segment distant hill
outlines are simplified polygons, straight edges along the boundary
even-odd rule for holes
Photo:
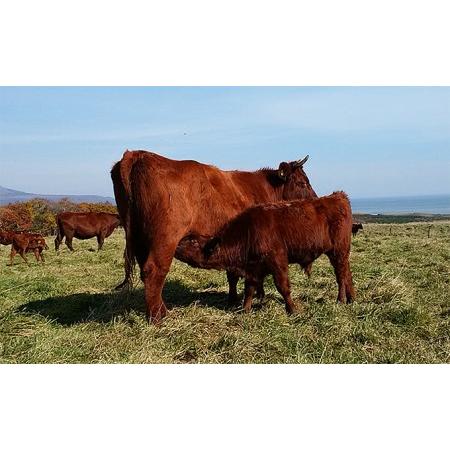
[[[52,195],[28,193],[7,188],[0,186],[0,205],[6,205],[4,204],[26,201],[36,198],[43,198],[52,201],[57,201],[66,198],[73,202],[79,203],[83,202],[94,203],[98,203],[109,202],[115,205],[115,201],[113,198],[94,195]]]

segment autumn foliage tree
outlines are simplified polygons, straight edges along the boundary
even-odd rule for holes
[[[116,207],[110,203],[75,203],[66,198],[56,202],[48,201],[50,200],[36,198],[29,201],[9,204],[0,208],[0,229],[16,231],[21,230],[37,232],[47,235],[51,235],[55,233],[56,229],[56,215],[61,212],[98,212],[117,213]]]

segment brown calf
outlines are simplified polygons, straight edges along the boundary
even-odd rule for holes
[[[197,235],[189,235],[181,241],[177,249],[177,257],[190,261],[191,265],[207,269],[234,270],[246,278],[244,310],[250,311],[256,286],[269,274],[273,275],[277,289],[284,299],[287,312],[292,314],[296,309],[291,297],[290,284],[288,276],[288,265],[293,262],[307,269],[321,254],[326,254],[334,268],[337,282],[339,287],[338,301],[342,303],[351,302],[355,296],[349,262],[352,226],[352,213],[350,203],[346,194],[341,191],[329,196],[310,200],[301,200],[261,205],[250,208],[229,223],[213,238]]]
[[[49,249],[42,235],[36,233],[20,232],[0,231],[0,243],[4,245],[11,245],[10,263],[12,266],[14,257],[19,254],[28,265],[28,261],[25,255],[27,253],[33,253],[37,261],[45,262],[43,251]]]

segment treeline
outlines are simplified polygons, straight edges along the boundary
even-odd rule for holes
[[[357,222],[367,223],[390,224],[401,224],[413,222],[426,222],[445,221],[450,220],[450,214],[406,214],[402,215],[386,214],[354,214],[354,221]]]
[[[0,229],[5,230],[17,231],[22,230],[36,232],[46,235],[54,235],[56,232],[56,215],[61,212],[98,212],[117,213],[117,207],[109,202],[103,203],[75,203],[67,199],[62,199],[58,201],[52,201],[37,198],[24,202],[13,203],[0,207]]]

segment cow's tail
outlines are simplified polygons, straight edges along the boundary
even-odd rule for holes
[[[116,202],[118,210],[125,233],[126,239],[126,247],[124,253],[125,279],[121,284],[116,287],[117,290],[127,287],[133,287],[134,271],[136,260],[133,238],[135,226],[134,219],[136,209],[139,205],[135,205],[135,199],[133,195],[132,185],[133,167],[139,159],[140,152],[134,152],[126,151],[123,156],[122,160],[116,163],[111,171],[111,175],[113,183]]]

